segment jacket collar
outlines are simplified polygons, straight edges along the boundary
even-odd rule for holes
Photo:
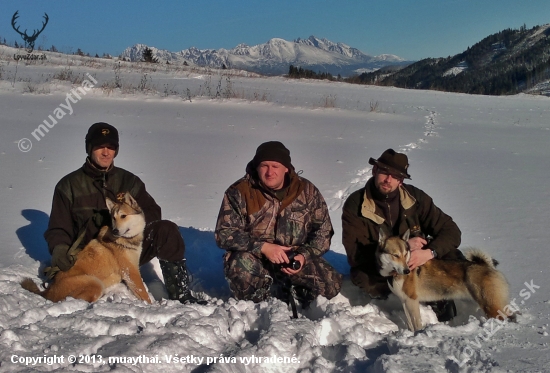
[[[371,187],[374,182],[374,178],[370,178],[367,182],[364,193],[363,202],[361,208],[361,215],[366,218],[371,220],[379,225],[384,223],[385,219],[376,212],[376,207],[371,191]],[[416,203],[416,199],[400,184],[399,189],[399,197],[400,203],[404,210],[406,210],[410,208]]]
[[[289,170],[287,177],[288,177],[288,185],[284,187],[287,190],[286,195],[282,200],[280,209],[282,210],[289,205],[301,194],[305,187],[305,185],[301,178],[299,177],[293,168]],[[246,177],[250,185],[253,190],[258,190],[262,194],[269,197],[271,199],[277,199],[274,193],[270,190],[264,187],[258,178],[257,173],[247,172]]]
[[[114,163],[112,163],[110,167],[106,170],[102,170],[96,167],[93,163],[89,157],[87,157],[85,163],[82,167],[84,173],[94,179],[103,178],[110,174],[114,169]]]

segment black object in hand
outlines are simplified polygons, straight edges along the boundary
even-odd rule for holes
[[[284,268],[289,268],[293,270],[297,270],[301,268],[301,264],[297,259],[296,261],[295,256],[298,254],[295,252],[288,252],[287,255],[289,262],[290,263],[285,263],[281,264],[281,267]]]

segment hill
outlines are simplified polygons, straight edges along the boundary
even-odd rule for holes
[[[547,88],[545,83],[550,77],[550,24],[542,26],[537,26],[529,30],[524,27],[517,29],[507,29],[489,36],[479,42],[462,53],[444,58],[429,58],[421,60],[397,71],[379,70],[375,72],[362,74],[352,80],[355,82],[416,89],[428,89],[463,93],[497,95],[525,92],[545,93]]]

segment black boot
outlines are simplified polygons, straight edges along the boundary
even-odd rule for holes
[[[182,304],[193,303],[202,305],[206,305],[207,301],[195,298],[191,293],[190,288],[190,283],[186,267],[186,262],[184,258],[180,261],[174,262],[170,262],[163,260],[159,260],[165,282],[166,289],[171,300],[179,300]]]
[[[301,305],[303,310],[304,310],[308,309],[310,305],[316,298],[316,297],[310,289],[305,287],[299,286],[294,286],[294,289],[295,297],[299,302]]]
[[[431,302],[425,303],[430,306],[433,310],[437,317],[439,322],[444,322],[452,320],[457,314],[456,306],[453,300],[441,300],[443,301]]]

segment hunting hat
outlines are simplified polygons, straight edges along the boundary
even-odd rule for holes
[[[251,160],[251,164],[255,169],[263,161],[275,161],[280,163],[290,170],[294,168],[291,163],[290,151],[279,141],[270,141],[261,144],[257,149],[254,157],[252,161]]]
[[[369,159],[369,164],[374,165],[388,172],[393,176],[400,178],[412,179],[407,172],[409,165],[408,158],[405,154],[396,152],[392,149],[387,149],[376,161],[373,157]]]
[[[89,129],[86,135],[85,139],[86,151],[89,156],[94,147],[107,144],[112,145],[116,148],[116,152],[118,153],[119,143],[119,138],[117,129],[111,125],[107,123],[102,122],[98,122],[93,124]]]

